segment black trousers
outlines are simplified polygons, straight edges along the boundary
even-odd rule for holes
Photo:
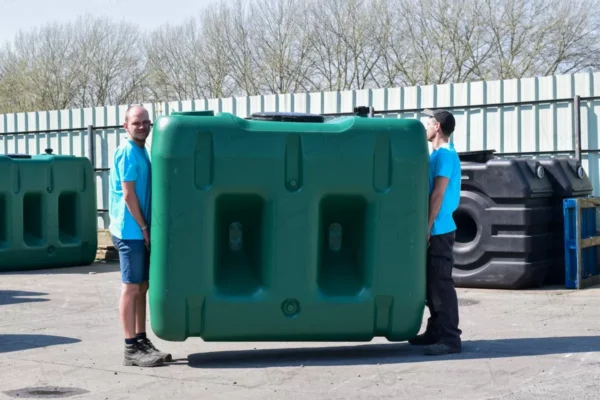
[[[452,274],[454,264],[453,253],[453,248],[455,241],[455,232],[431,236],[427,254],[427,278],[426,301],[431,315],[427,324],[427,331],[439,338],[439,341],[451,347],[461,347],[461,331],[458,327],[459,323],[458,301]]]

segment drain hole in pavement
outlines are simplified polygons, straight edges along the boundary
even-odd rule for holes
[[[458,302],[459,306],[469,306],[474,305],[479,303],[479,301],[471,299],[458,299]]]
[[[25,398],[48,399],[64,398],[89,393],[89,391],[83,389],[75,388],[46,387],[45,387],[35,387],[3,392],[7,395],[14,398]]]

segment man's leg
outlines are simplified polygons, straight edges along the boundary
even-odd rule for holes
[[[137,305],[141,296],[140,289],[143,277],[143,253],[140,253],[139,242],[143,245],[143,241],[127,240],[122,240],[113,237],[113,242],[119,253],[122,278],[122,290],[119,308],[125,339],[125,346],[124,365],[130,366],[135,365],[143,367],[149,367],[163,365],[163,360],[155,355],[150,354],[140,346],[136,337],[137,313]]]
[[[131,283],[131,249],[127,242],[113,236],[113,243],[119,252],[120,265],[122,282],[122,287],[119,305],[120,317],[123,331],[125,339],[130,341],[135,338],[135,331],[136,327],[135,316],[136,301],[138,294],[138,285]]]
[[[462,347],[460,336],[462,332],[458,327],[459,323],[458,301],[453,279],[452,280],[453,260],[454,231],[452,233],[441,235],[431,237],[429,270],[428,272],[431,276],[430,282],[431,286],[431,307],[436,315],[437,326],[439,334],[439,341],[425,350],[426,354],[436,355],[460,352]]]
[[[150,255],[146,248],[144,248],[144,264],[141,287],[140,288],[140,295],[136,303],[136,338],[139,344],[149,353],[161,358],[163,361],[168,362],[173,360],[171,354],[160,352],[147,337],[146,332],[146,318],[147,296],[149,285],[149,277]]]
[[[119,307],[120,313],[120,317],[123,329],[125,340],[133,340],[136,336],[136,302],[139,290],[138,285],[123,283],[122,288]]]
[[[436,343],[439,339],[439,335],[437,327],[437,314],[435,309],[432,305],[432,278],[430,270],[430,263],[431,261],[430,250],[429,246],[427,252],[426,275],[426,305],[431,316],[428,318],[425,332],[409,340],[409,344],[420,346],[428,345]]]
[[[146,299],[148,288],[148,281],[143,281],[139,288],[139,295],[136,300],[135,326],[136,335],[145,334],[146,330],[146,311],[147,303]]]
[[[431,259],[428,248],[427,254],[426,273],[427,273],[426,292],[426,304],[430,314],[430,316],[427,321],[426,332],[431,332],[432,335],[437,334],[437,314],[434,308],[431,306],[432,302],[432,281],[430,278],[431,273],[430,270]]]

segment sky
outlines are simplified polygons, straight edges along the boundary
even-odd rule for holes
[[[27,30],[51,22],[67,22],[87,13],[99,16],[107,16],[116,21],[125,20],[137,24],[143,29],[152,29],[165,23],[176,24],[181,22],[190,17],[196,17],[201,9],[215,3],[219,0],[0,0],[0,47],[7,42],[11,42],[19,29]]]

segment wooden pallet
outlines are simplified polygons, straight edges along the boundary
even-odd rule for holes
[[[98,231],[98,249],[96,255],[96,261],[113,262],[119,262],[119,257],[118,252],[113,245],[112,240],[110,234],[108,230],[104,229]]]

